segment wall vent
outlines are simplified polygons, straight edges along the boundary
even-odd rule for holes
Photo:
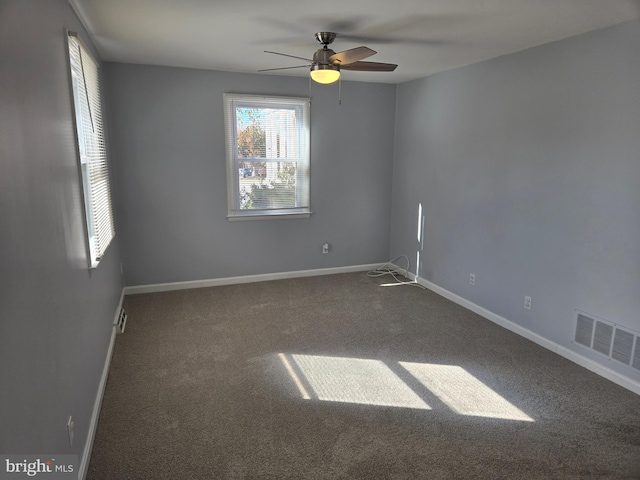
[[[633,348],[635,339],[633,334],[629,332],[616,328],[611,355],[613,359],[617,360],[627,365],[631,363]]]
[[[121,308],[116,325],[115,325],[117,329],[118,333],[124,333],[125,328],[127,319],[127,315],[124,309],[125,308]]]
[[[596,321],[595,325],[595,329],[593,341],[593,349],[605,355],[610,356],[611,348],[614,326],[604,323],[600,321]]]
[[[578,314],[577,319],[577,323],[575,335],[575,342],[585,346],[591,348],[593,332],[594,323],[593,319],[581,314]]]
[[[639,337],[636,337],[635,344],[635,346],[633,358],[632,367],[638,370],[640,370],[640,341]]]
[[[576,319],[576,327],[574,337],[574,343],[579,344],[602,354],[609,358],[638,370],[640,370],[640,335],[627,328],[583,312],[578,312]]]

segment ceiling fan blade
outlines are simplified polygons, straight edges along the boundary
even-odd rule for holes
[[[338,34],[338,39],[342,40],[342,39],[355,42],[359,42],[382,45],[387,44],[429,45],[433,46],[444,45],[451,43],[450,41],[447,41],[435,39],[424,39],[406,36],[375,36],[342,34]]]
[[[301,65],[297,66],[287,67],[271,68],[267,69],[262,69],[258,70],[258,72],[262,72],[278,70],[292,69],[305,67],[308,68],[312,66],[310,65]]]
[[[373,55],[378,52],[364,46],[360,46],[362,47],[358,47],[333,54],[328,59],[329,63],[336,64],[343,66],[348,65]]]
[[[359,61],[346,65],[341,65],[339,69],[344,69],[354,71],[384,72],[389,72],[393,71],[397,68],[396,64],[383,63],[379,62],[365,62]]]
[[[311,63],[313,60],[302,57],[285,54],[277,52],[269,51],[263,51],[266,53],[274,54],[298,59],[307,61]]]

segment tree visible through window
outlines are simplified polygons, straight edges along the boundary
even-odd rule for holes
[[[273,97],[261,97],[225,94],[227,140],[227,154],[229,218],[275,215],[309,215],[309,99]]]

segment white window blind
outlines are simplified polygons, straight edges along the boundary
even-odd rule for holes
[[[281,216],[309,217],[310,213],[309,196],[310,130],[309,98],[267,97],[251,95],[224,94],[227,161],[228,214],[229,220]]]
[[[87,231],[87,241],[91,268],[95,268],[101,259],[114,236],[114,224],[110,188],[109,171],[104,138],[99,66],[90,53],[79,40],[74,32],[69,32],[68,39],[69,53],[78,146],[79,159],[82,181]]]

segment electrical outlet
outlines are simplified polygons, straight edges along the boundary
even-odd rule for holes
[[[74,430],[74,422],[72,418],[72,416],[70,416],[67,423],[67,429],[69,444],[71,446],[73,446]]]
[[[524,308],[530,310],[531,310],[532,304],[532,298],[529,296],[525,296],[524,304]]]
[[[329,252],[329,243],[324,243],[322,246],[322,253],[324,254],[328,254]]]
[[[471,285],[475,285],[475,274],[471,273],[469,278],[469,282]]]

